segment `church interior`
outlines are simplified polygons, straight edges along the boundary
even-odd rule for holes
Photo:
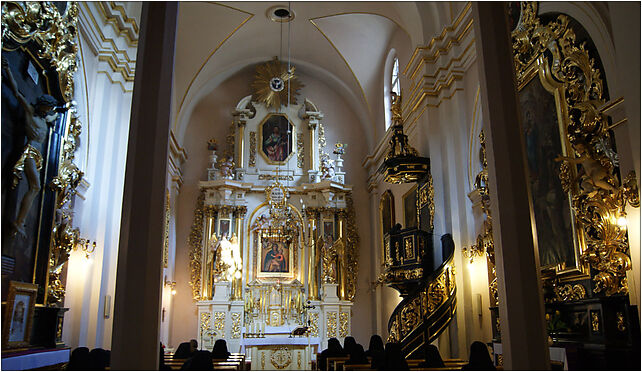
[[[229,370],[407,370],[506,369],[603,370],[640,369],[640,3],[612,2],[139,2],[2,2],[2,369]]]

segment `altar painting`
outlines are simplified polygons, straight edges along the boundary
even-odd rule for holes
[[[292,278],[293,269],[293,262],[292,243],[288,243],[281,234],[262,234],[259,239],[260,243],[258,258],[257,277]]]
[[[293,126],[285,115],[279,114],[274,114],[267,117],[261,125],[260,130],[261,137],[260,141],[261,145],[261,153],[265,159],[270,164],[279,164],[283,165],[290,157],[293,151]]]

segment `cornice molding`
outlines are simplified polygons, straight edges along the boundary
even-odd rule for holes
[[[188,158],[185,149],[180,146],[174,135],[173,131],[170,131],[169,142],[168,170],[169,175],[171,178],[172,186],[179,190],[183,183],[182,166],[187,159]]]
[[[114,2],[82,2],[79,7],[79,28],[81,33],[87,41],[87,44],[99,61],[97,72],[106,74],[111,83],[120,85],[124,92],[132,92],[135,72],[138,32],[138,27],[135,20],[127,16],[123,7]]]

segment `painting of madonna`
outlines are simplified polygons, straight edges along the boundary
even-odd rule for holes
[[[289,270],[289,250],[285,243],[282,242],[264,238],[262,242],[261,269],[262,272],[271,273],[287,273]]]

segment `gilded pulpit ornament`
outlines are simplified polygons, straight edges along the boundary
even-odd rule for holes
[[[384,181],[390,183],[401,183],[416,182],[429,172],[429,158],[418,157],[418,152],[408,143],[408,139],[403,130],[403,120],[401,110],[401,104],[402,100],[401,96],[393,92],[392,95],[392,105],[391,109],[392,113],[393,130],[393,134],[389,142],[389,149],[384,161],[380,167],[379,171],[384,174]]]
[[[287,66],[282,64],[275,56],[273,60],[261,65],[257,66],[254,80],[251,85],[253,93],[252,96],[253,101],[263,102],[269,108],[279,109],[283,105],[287,105],[289,96],[289,103],[296,104],[296,97],[303,86],[294,73],[295,69],[293,65],[288,70]]]
[[[561,162],[559,178],[564,191],[571,194],[573,211],[586,246],[580,257],[582,263],[590,265],[595,293],[608,296],[629,293],[625,274],[631,267],[625,220],[625,208],[627,204],[639,207],[639,194],[634,172],[630,173],[620,181],[619,165],[607,117],[599,110],[606,102],[601,71],[587,49],[586,43],[579,42],[567,16],[561,15],[544,26],[537,16],[537,2],[522,2],[519,24],[512,33],[514,58],[519,88],[523,87],[538,71],[550,83],[559,86],[559,103],[562,107],[565,139],[571,148],[554,160]]]

